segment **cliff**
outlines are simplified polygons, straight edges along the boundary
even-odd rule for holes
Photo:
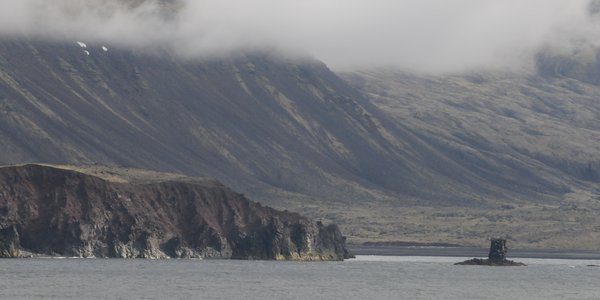
[[[110,258],[214,258],[300,260],[342,260],[350,256],[345,246],[345,240],[336,225],[324,226],[320,222],[314,223],[298,214],[278,211],[251,201],[214,180],[128,169],[114,169],[95,166],[82,168],[63,166],[27,165],[0,168],[0,257],[20,257],[26,254]]]

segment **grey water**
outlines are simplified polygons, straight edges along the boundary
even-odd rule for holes
[[[600,268],[588,266],[600,264],[599,260],[521,259],[530,266],[524,267],[496,267],[454,266],[453,263],[464,260],[456,257],[424,257],[358,256],[357,259],[340,262],[312,263],[259,261],[209,260],[158,260],[44,259],[0,260],[0,299],[370,299],[600,299]]]

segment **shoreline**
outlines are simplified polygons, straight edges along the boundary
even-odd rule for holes
[[[489,248],[463,247],[444,247],[422,246],[396,246],[380,245],[376,246],[372,245],[347,245],[353,255],[398,256],[418,256],[441,257],[488,257]],[[600,251],[559,249],[509,249],[507,259],[520,258],[545,259],[562,259],[585,260],[600,260]]]

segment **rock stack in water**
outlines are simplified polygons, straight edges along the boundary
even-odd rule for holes
[[[507,249],[506,244],[506,240],[504,239],[492,239],[489,253],[488,258],[491,264],[492,263],[501,263],[505,261],[506,261]]]
[[[473,265],[496,266],[525,266],[525,264],[518,262],[507,260],[506,257],[508,250],[505,239],[492,239],[489,252],[488,259],[480,259],[476,258],[455,264],[458,265]]]

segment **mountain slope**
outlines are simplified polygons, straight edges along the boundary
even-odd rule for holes
[[[114,165],[213,177],[263,203],[304,213],[311,217],[334,221],[355,241],[381,239],[406,239],[460,243],[471,243],[487,234],[489,226],[466,232],[464,219],[447,220],[468,208],[477,210],[464,218],[483,215],[507,205],[523,205],[521,225],[529,221],[526,213],[549,207],[559,209],[564,201],[575,195],[592,193],[590,186],[595,184],[595,161],[591,159],[591,174],[586,174],[581,160],[567,172],[509,145],[498,147],[475,134],[479,123],[458,122],[448,108],[469,103],[445,106],[436,102],[446,94],[440,79],[409,76],[396,81],[402,89],[393,90],[384,84],[380,87],[391,91],[388,100],[405,99],[393,93],[415,90],[423,101],[422,113],[435,116],[423,121],[417,116],[386,111],[395,108],[369,96],[364,78],[351,80],[366,96],[317,61],[285,58],[274,53],[246,53],[227,59],[200,60],[182,59],[160,50],[126,50],[107,44],[89,44],[84,48],[74,41],[0,40],[0,140],[0,164],[12,164],[29,162]],[[478,84],[465,88],[460,82],[455,93],[467,93]],[[428,100],[442,110],[427,109]],[[514,85],[508,81],[504,87],[511,91]],[[422,104],[415,102],[412,107],[417,111]],[[539,109],[551,110],[552,106],[548,104]],[[527,237],[520,238],[521,244],[527,244]],[[595,157],[593,149],[585,158]],[[593,135],[581,139],[594,139]]]
[[[600,116],[600,89],[596,86],[580,80],[566,77],[557,78],[525,74],[500,74],[488,73],[448,76],[422,76],[391,71],[373,71],[347,75],[349,80],[371,97],[378,106],[416,131],[419,135],[435,144],[445,145],[449,148],[448,153],[462,160],[464,165],[469,165],[469,159],[476,158],[480,160],[474,166],[517,177],[517,172],[523,172],[525,177],[564,183],[565,192],[584,187],[592,188],[600,182],[600,124],[597,120]]]
[[[488,182],[504,190],[519,190],[526,186],[544,193],[553,193],[547,187],[564,187],[563,191],[554,194],[560,196],[553,200],[544,197],[516,195],[512,198],[488,198],[481,201],[495,200],[501,207],[487,209],[440,207],[406,208],[407,212],[398,210],[378,216],[378,220],[388,220],[384,230],[371,229],[371,234],[381,236],[402,236],[401,240],[440,241],[467,244],[479,244],[473,238],[504,236],[520,247],[553,247],[598,249],[598,221],[595,216],[600,212],[600,103],[600,89],[597,85],[598,55],[586,49],[586,54],[558,55],[550,52],[540,53],[535,72],[511,73],[489,72],[448,75],[423,75],[392,70],[372,70],[342,74],[345,78],[391,117],[411,129],[414,133],[458,162],[467,170],[483,176],[491,172],[500,177],[522,180],[521,186],[494,180]],[[391,215],[405,220],[396,222]],[[481,192],[481,198],[491,197]],[[554,182],[549,185],[540,182]]]
[[[3,139],[1,163],[45,162],[118,164],[220,178],[228,184],[268,201],[272,196],[261,194],[268,190],[285,191],[320,199],[353,202],[371,199],[396,199],[430,201],[442,204],[475,204],[482,195],[498,198],[560,197],[567,188],[560,181],[525,172],[514,165],[505,172],[491,172],[477,159],[467,162],[452,156],[446,147],[416,134],[412,129],[393,121],[320,63],[312,60],[296,61],[266,54],[240,55],[233,59],[198,62],[178,59],[159,51],[149,54],[113,49],[104,52],[99,44],[83,49],[76,44],[22,41],[5,41],[0,44],[0,102],[2,114],[0,132]]]
[[[260,55],[242,56],[237,59],[197,63],[179,60],[162,53],[151,56],[127,51],[110,50],[106,52],[100,50],[100,45],[88,47],[89,57],[75,44],[4,42],[0,46],[2,124],[0,132],[4,141],[2,163],[38,162],[109,163],[183,172],[194,175],[210,175],[231,182],[237,186],[267,185],[286,190],[319,194],[337,178],[361,186],[371,187],[386,183],[387,177],[378,176],[379,171],[389,169],[389,173],[402,177],[400,162],[389,159],[394,148],[386,136],[384,128],[369,116],[368,103],[356,102],[354,92],[318,62],[294,64]]]

